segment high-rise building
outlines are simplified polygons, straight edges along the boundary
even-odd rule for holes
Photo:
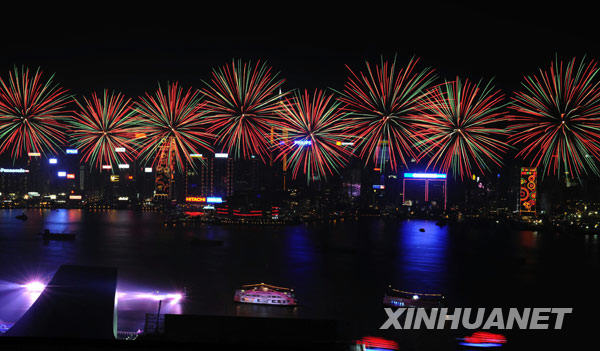
[[[193,163],[186,171],[185,183],[186,185],[186,196],[210,196],[227,197],[232,195],[234,190],[234,160],[224,153],[218,153],[213,156],[203,157],[197,157],[198,160]]]

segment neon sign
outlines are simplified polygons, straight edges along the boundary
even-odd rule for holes
[[[28,173],[29,171],[29,170],[21,168],[14,169],[0,168],[0,173]]]
[[[408,178],[427,179],[445,179],[447,178],[447,174],[433,173],[404,173],[404,178]]]
[[[537,191],[537,169],[533,168],[521,167],[520,188],[520,213],[536,213]]]
[[[294,140],[294,145],[303,146],[308,146],[312,145],[312,141],[310,140]]]

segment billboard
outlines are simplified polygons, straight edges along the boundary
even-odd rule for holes
[[[533,168],[521,167],[520,186],[520,200],[519,202],[520,206],[519,208],[521,213],[536,213],[537,193],[537,169]]]

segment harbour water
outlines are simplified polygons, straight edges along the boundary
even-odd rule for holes
[[[33,279],[48,281],[61,264],[74,264],[117,267],[119,276],[118,329],[132,331],[143,328],[144,314],[156,312],[156,299],[136,299],[145,294],[185,293],[184,299],[164,303],[161,313],[305,317],[358,321],[363,326],[377,330],[386,318],[381,303],[384,291],[389,284],[401,290],[444,293],[450,306],[473,307],[574,307],[572,329],[585,332],[585,322],[598,311],[596,282],[600,274],[599,242],[597,236],[571,235],[515,230],[501,224],[480,225],[452,224],[441,227],[434,221],[367,218],[333,223],[329,222],[288,226],[262,226],[206,225],[195,227],[163,227],[161,214],[120,210],[91,212],[59,209],[55,210],[25,210],[29,220],[22,221],[15,218],[22,210],[0,210],[0,321],[10,322],[18,319],[34,298],[20,286]],[[270,283],[294,288],[301,305],[296,308],[286,308],[235,304],[232,299],[235,288],[243,283]],[[52,241],[45,243],[38,234],[45,229],[55,232],[77,233],[76,241]],[[193,238],[223,240],[223,246],[202,246],[189,244]]]

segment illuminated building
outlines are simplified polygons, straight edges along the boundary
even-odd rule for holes
[[[27,193],[27,188],[29,169],[18,167],[0,167],[0,193],[5,194],[10,193],[14,193],[20,195]]]
[[[159,151],[160,155],[155,172],[155,182],[154,201],[163,202],[172,199],[174,183],[174,159],[169,162],[169,157],[170,153],[169,150],[173,150],[175,147],[175,139],[171,138],[166,142],[162,143]]]
[[[408,189],[407,186],[407,182],[409,182],[409,187],[417,188],[422,197],[421,197],[426,203],[438,198],[443,205],[442,207],[445,211],[447,202],[447,175],[438,173],[404,173],[404,177],[402,183],[402,201],[404,205],[410,202],[412,196],[407,194]],[[435,194],[441,192],[440,196],[435,196]],[[415,198],[420,199],[417,195]],[[423,187],[421,191],[421,186]]]
[[[193,167],[189,167],[186,171],[186,196],[212,196],[227,197],[233,195],[234,165],[234,160],[222,153],[217,153],[215,157],[203,157],[194,162]]]
[[[537,205],[537,168],[532,168],[522,167],[520,174],[520,194],[519,209],[521,214],[535,214]]]

